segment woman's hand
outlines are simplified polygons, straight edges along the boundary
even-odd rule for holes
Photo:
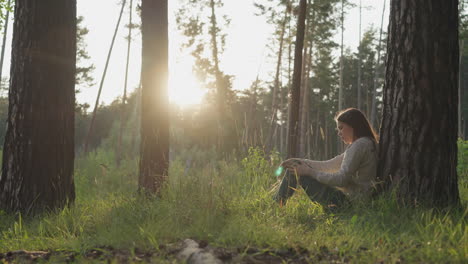
[[[283,161],[280,166],[286,169],[288,169],[293,170],[296,174],[306,176],[311,176],[315,175],[315,170],[309,165],[308,165],[304,159],[294,158]]]

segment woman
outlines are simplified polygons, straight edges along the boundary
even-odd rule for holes
[[[337,206],[341,205],[348,200],[352,201],[365,199],[369,197],[372,191],[376,178],[378,143],[377,136],[366,117],[360,110],[353,108],[349,108],[337,114],[335,118],[337,125],[338,135],[344,143],[348,145],[343,153],[328,161],[317,161],[295,158],[284,161],[281,166],[287,170],[274,199],[282,205],[285,204],[287,199],[292,196],[296,188],[298,181],[312,201],[318,202],[325,206]]]

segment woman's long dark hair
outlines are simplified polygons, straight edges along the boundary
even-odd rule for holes
[[[352,127],[354,131],[354,135],[357,139],[363,137],[368,137],[378,143],[378,136],[370,124],[370,123],[366,117],[359,109],[353,108],[349,108],[342,111],[338,112],[335,118],[336,122],[340,121]]]

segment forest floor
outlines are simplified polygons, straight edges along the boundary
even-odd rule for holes
[[[19,262],[86,263],[90,262],[127,263],[149,262],[156,263],[198,263],[197,259],[209,264],[209,258],[215,263],[468,263],[468,142],[460,142],[458,170],[460,195],[463,206],[442,211],[417,205],[406,207],[396,202],[392,194],[383,195],[367,204],[356,204],[351,207],[332,212],[326,211],[319,205],[311,202],[301,189],[285,206],[279,207],[272,199],[272,186],[277,182],[273,172],[279,160],[266,161],[260,151],[252,149],[245,159],[227,161],[213,159],[214,154],[195,150],[186,150],[171,161],[170,176],[160,198],[137,195],[137,159],[127,159],[119,166],[115,165],[112,151],[101,149],[88,156],[76,159],[75,181],[77,198],[73,206],[59,211],[33,217],[6,214],[0,211],[0,263]]]
[[[195,262],[193,256],[191,261],[187,261],[187,256],[180,256],[184,248],[180,245],[184,242],[174,243],[182,247],[174,246],[172,243],[169,247],[162,245],[157,249],[153,250],[127,249],[117,249],[110,247],[103,247],[91,249],[83,253],[70,251],[29,251],[21,250],[11,251],[4,254],[0,254],[0,262],[12,263],[13,262],[29,263],[42,262],[64,263],[81,262],[101,262],[134,263],[142,262],[151,263],[174,263],[181,262],[202,263],[206,264],[213,263],[237,263],[279,263],[349,263],[351,259],[329,251],[326,247],[322,248],[320,254],[312,254],[306,249],[294,249],[292,248],[279,250],[261,249],[248,247],[238,248],[210,247],[206,241],[199,241],[200,249],[206,252],[210,252],[214,258],[210,260]],[[361,250],[368,250],[364,248]]]

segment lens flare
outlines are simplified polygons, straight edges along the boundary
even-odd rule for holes
[[[281,166],[277,168],[275,172],[275,176],[278,177],[282,174],[283,170],[284,170],[283,167],[282,168]]]

